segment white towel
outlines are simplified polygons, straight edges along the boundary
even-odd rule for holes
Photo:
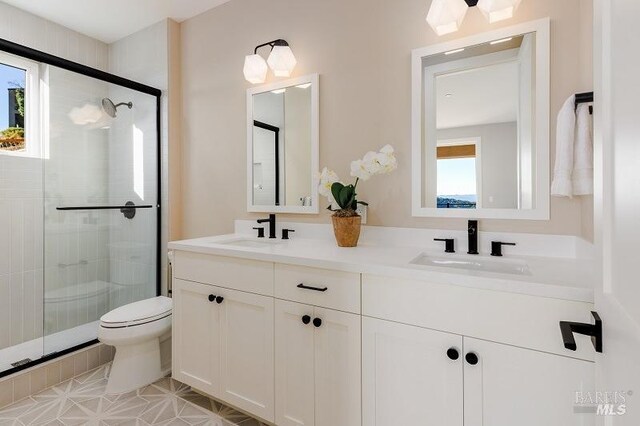
[[[571,197],[573,193],[572,186],[572,173],[574,162],[574,152],[575,130],[576,119],[575,108],[575,95],[571,95],[564,103],[558,115],[557,123],[556,142],[556,154],[554,172],[554,176],[551,188],[551,195],[563,197]]]
[[[593,154],[592,131],[592,118],[587,104],[579,104],[577,111],[576,132],[575,136],[574,157],[574,162],[572,176],[573,195],[588,195],[593,194]]]

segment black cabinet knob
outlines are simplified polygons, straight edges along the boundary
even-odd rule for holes
[[[313,325],[317,328],[321,326],[322,324],[322,320],[319,318],[314,318],[313,323]]]
[[[310,323],[311,321],[311,317],[308,315],[304,315],[302,318],[302,322],[306,325]]]
[[[455,361],[456,360],[459,358],[459,353],[457,349],[452,347],[447,350],[447,354],[448,358]]]
[[[210,302],[214,302],[216,300],[216,296],[212,294],[211,293],[208,297],[208,299]]]
[[[476,365],[477,364],[479,360],[478,356],[474,353],[471,352],[466,354],[465,358],[468,364],[472,365]]]
[[[220,296],[217,296],[216,299],[215,298],[217,304],[221,304],[224,300],[224,297]]]

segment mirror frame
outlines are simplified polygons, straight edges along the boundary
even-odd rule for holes
[[[412,217],[432,217],[498,219],[543,220],[550,220],[550,156],[550,135],[549,130],[550,110],[550,18],[544,18],[455,40],[412,50]],[[423,117],[426,110],[426,103],[423,97],[424,88],[422,58],[462,48],[474,46],[509,37],[536,32],[536,47],[535,51],[536,63],[535,79],[536,83],[535,96],[535,168],[534,191],[535,208],[526,210],[513,209],[441,209],[430,207],[423,207],[423,179],[424,141],[426,133]]]
[[[246,99],[247,111],[247,183],[246,187],[247,195],[247,212],[306,214],[319,214],[319,202],[317,180],[317,175],[319,168],[319,74],[314,74],[308,75],[276,82],[247,89]],[[311,172],[312,176],[311,183],[311,194],[312,206],[261,206],[253,204],[253,95],[307,83],[311,83]]]

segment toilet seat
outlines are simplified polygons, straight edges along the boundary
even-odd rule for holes
[[[171,315],[172,307],[172,303],[171,299],[163,296],[159,296],[154,298],[138,301],[115,309],[100,317],[100,326],[106,328],[124,328],[142,325],[161,320]]]

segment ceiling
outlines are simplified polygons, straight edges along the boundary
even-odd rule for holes
[[[197,15],[230,0],[1,0],[6,3],[71,29],[107,43],[111,43],[167,18],[171,18],[179,22]]]
[[[489,66],[438,76],[436,80],[437,112],[437,129],[443,129],[517,121],[517,114],[519,98],[519,66],[517,62],[507,62]]]

